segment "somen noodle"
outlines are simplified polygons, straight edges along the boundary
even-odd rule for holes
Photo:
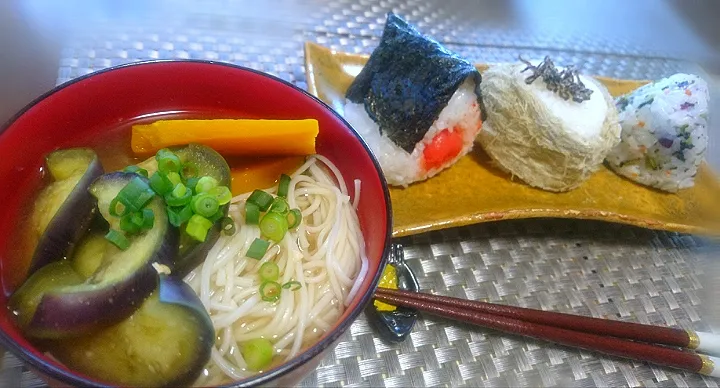
[[[354,199],[350,198],[344,179],[335,165],[323,156],[314,155],[291,176],[287,198],[288,206],[302,211],[302,221],[297,229],[289,231],[278,244],[274,242],[259,261],[245,256],[252,242],[261,236],[260,227],[245,223],[245,202],[251,193],[243,194],[233,198],[230,213],[237,226],[237,231],[231,236],[222,236],[212,248],[203,264],[190,273],[186,278],[210,314],[216,333],[216,340],[210,361],[196,384],[212,385],[248,377],[258,372],[248,369],[240,350],[243,342],[257,338],[265,338],[273,342],[274,354],[272,367],[295,356],[305,347],[313,343],[334,326],[362,283],[367,270],[364,242],[356,212],[360,190],[360,180],[354,180]],[[260,282],[258,271],[263,264],[269,261],[276,263],[280,270],[279,284],[295,281],[301,283],[299,289],[282,289],[279,300],[273,303],[262,301],[258,290]],[[279,187],[263,190],[275,196]]]

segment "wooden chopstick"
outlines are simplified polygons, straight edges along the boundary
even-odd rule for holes
[[[714,334],[628,322],[609,320],[555,312],[481,302],[449,297],[444,297],[430,294],[411,292],[381,288],[378,292],[425,301],[442,303],[446,305],[466,309],[547,325],[578,331],[634,340],[649,343],[688,348],[689,349],[712,354],[720,354],[720,349],[718,336]]]
[[[518,312],[512,317],[496,314],[486,303],[406,291],[377,288],[375,295],[375,299],[397,306],[404,306],[448,318],[458,320],[501,331],[554,342],[559,344],[591,350],[607,354],[695,372],[720,378],[720,359],[673,348],[597,334],[602,332],[598,322],[593,327],[596,333],[591,333],[559,327],[551,319],[537,318],[538,314],[531,314],[544,323],[540,323],[519,319],[523,315]],[[513,309],[499,309],[509,314]],[[606,320],[598,320],[604,322],[615,322]]]

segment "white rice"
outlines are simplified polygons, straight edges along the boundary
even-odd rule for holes
[[[477,101],[477,96],[474,92],[475,82],[468,78],[452,96],[448,104],[441,112],[439,116],[420,142],[416,146],[412,153],[408,153],[394,143],[385,135],[380,135],[379,126],[369,117],[362,104],[356,104],[348,100],[344,108],[345,118],[364,139],[380,163],[384,174],[389,184],[405,187],[412,183],[430,178],[453,164],[472,149],[474,139],[480,130],[481,125],[480,114],[480,108]],[[458,130],[463,131],[463,149],[453,160],[446,163],[441,167],[426,171],[422,166],[423,149],[437,134],[446,129],[451,131]]]
[[[619,174],[639,183],[666,191],[673,192],[693,186],[698,167],[702,161],[707,147],[708,103],[708,87],[704,80],[694,75],[676,74],[672,76],[644,86],[629,94],[618,98],[616,103],[622,128],[621,143],[613,149],[607,158],[608,165]]]
[[[518,85],[529,90],[543,102],[550,113],[564,121],[567,129],[582,140],[593,141],[598,138],[601,134],[608,109],[608,105],[602,97],[603,93],[598,82],[583,75],[579,75],[581,82],[593,92],[590,99],[580,104],[572,100],[560,98],[557,93],[549,90],[542,77],[538,77],[532,84],[528,85],[525,81],[529,73],[517,72],[519,80]],[[563,71],[562,66],[557,69]]]

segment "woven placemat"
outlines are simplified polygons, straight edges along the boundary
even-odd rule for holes
[[[405,258],[418,276],[422,290],[440,294],[599,317],[712,331],[719,319],[706,301],[713,301],[718,271],[712,259],[717,256],[719,246],[696,237],[597,222],[537,219],[499,222],[438,231],[397,240],[405,246]],[[402,12],[421,27],[430,28],[452,49],[476,62],[513,61],[519,54],[533,59],[549,54],[559,63],[577,65],[583,72],[620,78],[646,79],[659,78],[679,71],[700,72],[699,67],[653,45],[639,46],[612,37],[586,36],[573,40],[562,34],[539,35],[521,28],[504,32],[491,26],[472,24],[455,8],[444,8],[439,1],[370,0],[326,2],[305,0],[297,2],[280,1],[279,11],[267,17],[257,10],[249,17],[233,2],[211,1],[189,13],[181,1],[163,18],[132,18],[84,27],[64,50],[58,74],[58,83],[113,65],[146,59],[173,58],[210,59],[238,64],[271,73],[305,88],[302,45],[307,39],[346,52],[370,53],[377,41],[386,10]],[[449,386],[717,386],[718,381],[709,378],[506,335],[427,316],[421,318],[409,338],[397,346],[380,340],[362,315],[323,362],[301,385],[305,387],[363,386],[370,387]],[[0,372],[0,385],[30,387],[45,385],[12,355],[6,353]],[[272,18],[278,27],[268,30],[265,18]]]

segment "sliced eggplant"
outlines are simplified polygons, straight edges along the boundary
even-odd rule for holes
[[[82,236],[87,229],[93,217],[95,208],[95,199],[88,192],[88,188],[93,181],[103,173],[102,167],[94,151],[86,148],[74,148],[55,151],[46,157],[46,164],[53,181],[39,195],[35,202],[30,219],[31,241],[34,251],[28,273],[30,275],[48,263],[59,260],[70,254],[75,244]]]
[[[77,285],[82,283],[85,279],[75,271],[67,260],[61,260],[45,265],[30,276],[16,292],[12,296],[9,300],[8,305],[15,316],[21,328],[27,328],[43,296],[47,293],[64,287]]]
[[[113,246],[101,233],[93,232],[85,236],[77,245],[70,260],[71,265],[76,272],[85,279],[90,278],[98,269],[101,265],[106,251],[110,250]]]
[[[210,176],[216,179],[220,185],[230,187],[231,183],[231,174],[230,169],[225,159],[213,149],[204,145],[196,144],[190,144],[186,146],[170,148],[180,159],[183,164],[191,164],[195,166],[198,176]],[[218,220],[209,231],[204,242],[199,242],[182,233],[180,237],[180,251],[178,258],[173,267],[173,273],[183,277],[204,261],[209,251],[221,234],[221,226]],[[150,176],[157,170],[156,159],[152,157],[142,162],[138,166],[147,170]],[[230,205],[224,205],[221,209],[226,217]]]
[[[146,206],[154,212],[155,220],[153,228],[143,234],[129,237],[130,245],[127,250],[121,250],[112,245],[105,250],[99,267],[87,280],[78,285],[63,287],[44,293],[26,328],[27,335],[39,338],[55,338],[80,335],[90,330],[118,323],[132,314],[157,286],[157,273],[152,264],[156,263],[166,265],[172,264],[177,256],[178,238],[178,231],[169,224],[164,202],[161,198],[155,197]],[[102,175],[90,187],[91,194],[97,199],[99,212],[112,224],[111,217],[108,213],[109,205],[123,187],[139,175],[119,172]]]
[[[190,287],[177,278],[161,276],[158,290],[151,295],[132,316],[118,324],[81,338],[53,341],[50,346],[51,354],[72,369],[116,385],[152,387],[159,386],[185,386],[191,384],[199,375],[209,359],[214,340],[214,329],[209,316],[198,298]]]

